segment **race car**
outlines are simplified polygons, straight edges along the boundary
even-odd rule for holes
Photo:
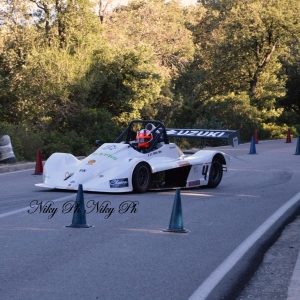
[[[80,183],[84,191],[107,192],[132,192],[142,193],[152,189],[192,188],[203,186],[214,188],[220,184],[223,175],[223,171],[227,171],[230,156],[222,152],[213,150],[205,150],[201,149],[192,154],[186,154],[174,143],[169,142],[169,137],[179,138],[218,139],[226,139],[231,146],[236,146],[240,143],[239,131],[225,130],[185,129],[166,128],[161,121],[153,120],[133,120],[118,138],[112,143],[104,143],[85,159],[80,160],[71,154],[65,153],[53,153],[44,164],[43,175],[44,182],[36,185],[40,187],[73,190],[77,190]]]

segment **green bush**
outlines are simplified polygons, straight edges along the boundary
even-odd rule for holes
[[[64,132],[72,131],[74,130],[78,135],[88,142],[91,146],[95,144],[95,140],[100,140],[103,142],[113,142],[118,136],[122,131],[114,121],[110,113],[103,109],[97,109],[85,108],[78,114],[70,116],[66,121],[66,125],[64,128]]]
[[[44,142],[44,145],[41,149],[41,154],[44,159],[46,159],[52,154],[56,152],[68,153],[72,153],[73,155],[80,156],[85,156],[89,153],[90,146],[87,139],[79,135],[75,131],[71,131],[66,133],[55,131],[50,132],[44,132],[40,134]]]
[[[260,139],[283,139],[287,137],[287,133],[288,129],[290,129],[291,137],[297,137],[298,135],[297,128],[293,127],[289,127],[285,124],[281,125],[277,125],[273,123],[269,123],[267,124],[262,124],[262,130],[259,135],[260,137]]]
[[[68,117],[65,124],[60,130],[46,131],[36,133],[29,131],[25,125],[21,124],[17,124],[0,123],[0,135],[10,135],[14,153],[18,160],[35,161],[37,151],[39,148],[43,159],[47,159],[52,154],[56,152],[71,153],[77,156],[85,156],[93,152],[95,145],[95,140],[100,140],[103,142],[113,142],[122,131],[112,119],[112,115],[105,110],[97,109],[83,109],[79,114]]]

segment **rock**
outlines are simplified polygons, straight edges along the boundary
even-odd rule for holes
[[[10,137],[7,135],[2,135],[4,136],[0,136],[0,164],[5,163],[13,163],[17,162],[17,158],[15,157],[11,143]]]

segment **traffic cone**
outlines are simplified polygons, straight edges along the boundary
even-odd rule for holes
[[[170,232],[187,233],[188,231],[183,228],[182,210],[181,203],[180,189],[177,189],[176,192],[173,207],[170,220],[169,227],[168,229],[164,229],[163,231],[166,232]]]
[[[292,141],[291,140],[290,129],[288,129],[286,141],[286,143],[291,143]]]
[[[299,135],[297,142],[296,150],[295,155],[300,155],[300,137]]]
[[[86,224],[86,214],[84,201],[83,190],[82,184],[79,184],[78,189],[75,205],[73,215],[72,224],[71,224],[65,227],[85,228],[88,228],[92,226]]]
[[[258,134],[257,130],[254,130],[254,138],[255,144],[258,144]]]
[[[256,154],[256,149],[255,145],[254,136],[252,136],[251,145],[250,146],[250,150],[249,154]]]
[[[41,154],[40,150],[40,148],[37,152],[36,160],[35,173],[31,174],[34,175],[42,175],[43,173],[43,167]]]

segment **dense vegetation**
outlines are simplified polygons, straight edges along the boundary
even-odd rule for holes
[[[69,152],[82,156],[90,152],[96,139],[111,141],[122,131],[129,120],[137,118],[162,120],[167,126],[224,129],[240,129],[242,141],[249,141],[254,129],[258,130],[261,138],[285,138],[287,127],[291,128],[293,135],[300,135],[300,41],[300,0],[206,0],[185,8],[179,2],[159,0],[134,0],[127,5],[109,10],[110,3],[98,0],[2,0],[0,15],[0,135],[10,134],[18,159],[33,159],[39,147],[45,159],[54,151]]]

